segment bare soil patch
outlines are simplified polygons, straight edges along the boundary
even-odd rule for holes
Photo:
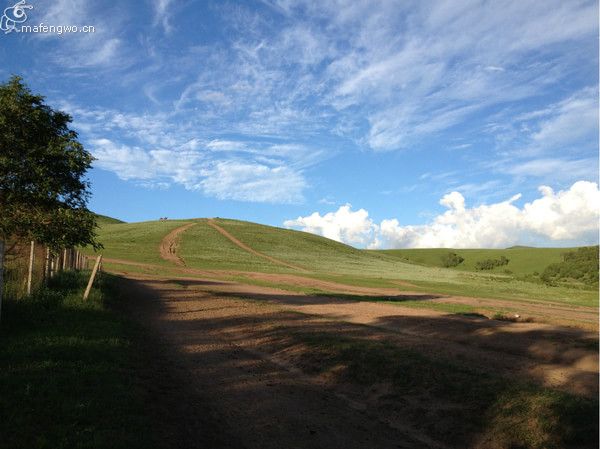
[[[179,266],[185,266],[185,262],[177,253],[177,249],[179,242],[179,235],[184,232],[188,229],[197,223],[190,223],[183,226],[177,228],[168,233],[161,241],[159,247],[160,256],[164,259]]]

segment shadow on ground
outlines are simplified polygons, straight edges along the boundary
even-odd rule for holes
[[[332,447],[357,448],[518,448],[596,448],[598,441],[597,365],[592,370],[594,351],[584,345],[590,334],[576,329],[564,329],[446,315],[421,316],[381,315],[364,324],[333,320],[326,314],[299,313],[270,306],[359,306],[355,298],[310,297],[293,294],[257,294],[253,292],[227,292],[211,290],[211,284],[188,280],[183,290],[177,281],[146,281],[123,281],[128,311],[166,343],[172,357],[185,368],[185,387],[207,407],[217,434],[225,433],[246,448],[309,448]],[[589,398],[543,387],[547,375],[563,376],[554,380],[568,391],[585,393]]]

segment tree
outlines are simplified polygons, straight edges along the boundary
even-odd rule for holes
[[[442,255],[441,258],[442,263],[444,267],[448,268],[450,267],[454,267],[459,265],[464,261],[463,257],[453,252],[449,252],[447,253]]]
[[[68,114],[53,109],[44,103],[44,97],[33,94],[19,76],[14,76],[7,82],[0,85],[0,250],[9,237],[40,241],[56,251],[58,248],[79,245],[91,245],[95,248],[102,247],[97,243],[95,216],[86,207],[90,195],[89,184],[84,175],[91,166],[93,158],[77,140],[77,133],[68,127],[72,120]],[[0,301],[2,286],[0,281]]]

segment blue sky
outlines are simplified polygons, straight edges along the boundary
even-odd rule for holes
[[[12,33],[0,35],[1,79],[18,73],[34,91],[46,95],[48,103],[72,114],[81,142],[98,158],[90,175],[93,188],[92,210],[129,221],[212,216],[237,218],[310,231],[362,247],[560,245],[595,243],[598,237],[598,3],[593,1],[268,1],[245,2],[156,0],[138,1],[28,0],[27,25],[93,25],[95,33]],[[16,2],[1,0],[7,8]]]

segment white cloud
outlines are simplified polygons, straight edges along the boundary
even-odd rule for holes
[[[591,179],[596,178],[598,173],[598,159],[576,159],[572,160],[563,158],[542,158],[538,159],[534,159],[523,162],[519,162],[511,161],[507,166],[502,168],[501,170],[512,175],[523,177],[530,177],[532,176],[554,180]]]
[[[585,181],[578,181],[567,190],[555,192],[548,186],[539,187],[541,197],[520,208],[514,204],[522,196],[518,194],[505,201],[471,208],[466,206],[464,197],[458,191],[444,195],[439,203],[448,209],[433,219],[430,223],[422,225],[401,225],[397,219],[383,219],[379,225],[370,219],[366,210],[352,211],[350,205],[343,206],[335,212],[331,212],[322,216],[316,212],[308,216],[285,221],[284,226],[297,228],[350,244],[371,247],[396,248],[411,247],[496,248],[542,241],[549,245],[554,242],[580,244],[588,244],[598,242],[598,221],[600,217],[600,192],[596,183]]]
[[[285,165],[268,165],[257,162],[232,159],[214,160],[204,151],[191,149],[185,150],[180,148],[175,150],[159,149],[147,150],[137,147],[117,144],[106,138],[90,140],[92,154],[97,159],[96,166],[116,173],[121,179],[137,181],[140,186],[151,188],[166,188],[172,183],[180,184],[189,190],[201,190],[205,195],[227,200],[273,203],[298,203],[304,201],[303,192],[306,187],[306,180],[301,172]]]
[[[204,178],[198,185],[206,194],[217,198],[251,202],[282,203],[297,203],[303,201],[302,191],[306,188],[306,182],[302,174],[284,166],[272,167],[255,163],[232,161],[221,161],[202,171]]]
[[[171,12],[173,0],[153,0],[154,14],[154,21],[155,25],[160,24],[165,32],[168,33],[173,29],[170,22],[171,18]]]
[[[330,212],[322,216],[317,212],[305,217],[299,217],[294,220],[288,220],[284,222],[284,226],[300,228],[304,231],[324,236],[337,241],[354,245],[365,246],[371,242],[375,234],[376,226],[368,216],[368,212],[362,208],[357,211],[352,211],[350,203],[342,206],[335,212]]]
[[[548,106],[540,110],[535,110],[517,117],[517,122],[522,123],[526,129],[531,129],[529,136],[530,142],[526,148],[520,148],[519,153],[539,154],[546,153],[558,148],[570,151],[577,151],[597,144],[598,126],[599,115],[598,110],[598,93],[597,88],[584,88],[567,98],[557,103]]]
[[[121,179],[125,180],[134,179],[147,180],[157,176],[156,170],[151,164],[151,159],[148,153],[140,148],[117,144],[107,139],[94,139],[90,141],[92,154],[97,160],[96,165],[101,168],[116,173]]]
[[[553,154],[535,154],[536,161],[514,156],[494,168],[507,177],[541,176],[538,183],[549,182],[554,173],[563,184],[576,179],[595,179],[589,148],[597,143],[597,88],[581,89],[594,62],[593,42],[597,32],[597,2],[548,0],[543,5],[534,0],[514,2],[484,2],[480,0],[452,0],[435,2],[368,0],[321,2],[315,0],[267,1],[277,12],[269,16],[263,9],[218,2],[209,8],[217,26],[225,28],[206,44],[166,40],[130,26],[140,9],[125,2],[107,6],[98,1],[60,0],[48,5],[48,18],[96,24],[97,34],[58,41],[57,57],[86,78],[91,93],[99,76],[98,68],[113,67],[126,60],[132,69],[109,80],[131,90],[116,89],[124,98],[90,99],[99,104],[126,101],[121,109],[74,112],[83,140],[108,139],[117,150],[106,151],[98,163],[128,179],[165,178],[219,197],[295,201],[302,197],[307,169],[338,151],[355,151],[354,144],[380,151],[425,147],[434,154],[442,144],[434,140],[454,126],[464,125],[458,147],[474,147],[458,156],[458,164],[469,158],[469,171],[501,156],[487,135],[476,143],[478,122],[493,114],[498,123],[521,121],[529,127],[518,142],[531,151],[543,149]],[[283,172],[290,175],[291,194],[250,194],[250,189],[231,181],[215,179],[227,167],[255,167],[267,180],[280,179]],[[174,11],[182,4],[173,0],[149,0],[151,22],[169,32]],[[531,112],[529,118],[514,119],[530,98],[539,110]],[[463,177],[463,194],[483,189]],[[161,107],[138,102],[136,88]],[[142,160],[157,167],[128,167]],[[249,169],[243,169],[249,185],[254,185]],[[313,148],[305,142],[323,142],[323,148]],[[135,114],[122,111],[151,111]]]
[[[213,151],[236,151],[245,150],[248,148],[244,142],[225,140],[215,139],[207,143],[206,147]]]
[[[86,0],[56,0],[47,5],[36,7],[42,14],[38,21],[47,25],[62,26],[93,26],[94,33],[65,33],[61,35],[40,33],[33,36],[44,41],[53,41],[57,44],[49,53],[54,62],[69,69],[102,68],[113,68],[131,63],[131,54],[127,61],[124,59],[125,43],[119,32],[122,28],[123,16],[122,11],[117,7],[96,4]]]
[[[425,136],[442,132],[485,108],[539,95],[567,74],[571,56],[570,52],[555,52],[552,46],[595,36],[597,32],[597,5],[592,2],[568,3],[551,1],[541,5],[534,1],[483,3],[479,1],[452,1],[416,4],[407,2],[405,6],[411,8],[410,18],[398,28],[398,21],[404,19],[407,12],[395,2],[362,2],[319,8],[326,13],[330,28],[347,38],[348,51],[341,51],[328,67],[329,81],[334,81],[332,91],[328,97],[340,113],[359,110],[371,122],[366,141],[374,150],[391,150],[409,147]],[[543,51],[547,56],[542,63],[532,63],[531,55]],[[318,9],[314,2],[305,2],[312,8]],[[560,123],[547,125],[558,130]],[[370,10],[365,9],[366,3],[371,3]]]
[[[193,188],[198,178],[198,172],[204,161],[201,153],[196,151],[177,151],[156,149],[148,151],[138,147],[117,144],[106,138],[90,140],[92,154],[97,160],[96,165],[100,168],[114,172],[123,180],[144,180],[146,185],[150,185],[149,181],[164,184],[166,180],[184,185],[187,188]]]
[[[131,114],[108,109],[84,109],[68,103],[63,103],[62,107],[78,118],[74,128],[84,130],[88,137],[87,142],[97,160],[95,166],[114,172],[122,179],[136,182],[142,186],[153,188],[165,186],[174,183],[219,199],[271,203],[299,203],[304,201],[304,192],[308,186],[303,171],[325,157],[322,151],[297,143],[275,143],[220,139],[206,139],[201,136],[211,133],[192,122],[182,120],[175,114],[162,113],[150,114]]]
[[[117,60],[122,43],[120,39],[116,38],[110,38],[102,42],[94,42],[89,45],[80,45],[81,53],[79,58],[73,61],[74,64],[87,67],[90,66],[105,66],[111,64]],[[85,57],[82,54],[87,53]]]
[[[573,240],[589,234],[597,234],[600,205],[600,195],[597,184],[583,181],[579,181],[572,185],[570,189],[556,193],[549,186],[543,186],[539,189],[542,194],[541,198],[525,205],[522,211],[524,227],[537,233],[548,237],[552,240]]]

